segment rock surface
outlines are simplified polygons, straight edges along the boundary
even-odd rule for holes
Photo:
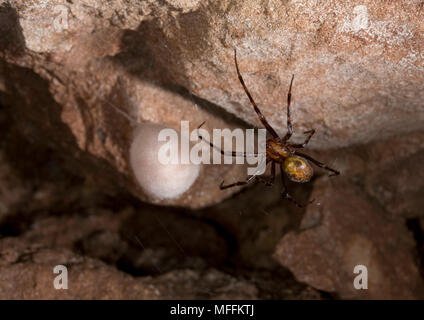
[[[23,136],[8,119],[9,111],[0,108],[0,124],[5,131],[4,139],[0,144],[0,166],[3,170],[0,176],[0,203],[3,209],[0,218],[0,252],[2,298],[75,298],[129,298],[133,299],[180,298],[223,298],[323,299],[322,295],[314,289],[296,281],[290,273],[270,259],[270,254],[282,233],[279,229],[268,241],[262,230],[272,224],[286,225],[286,218],[278,222],[284,211],[280,211],[279,190],[275,189],[268,199],[274,198],[272,215],[261,224],[256,223],[256,215],[246,201],[240,209],[247,214],[240,216],[230,211],[240,200],[236,197],[223,207],[195,211],[173,207],[162,207],[140,202],[125,191],[99,184],[101,181],[72,174],[74,169],[63,156],[28,136]],[[53,291],[53,267],[59,264],[66,264],[73,276],[69,278],[73,286],[68,293]],[[249,233],[262,235],[260,242],[247,241]],[[249,199],[259,191],[252,187],[246,195]],[[97,284],[98,279],[109,284]],[[266,204],[266,198],[257,203]],[[257,257],[260,263],[255,263]]]
[[[255,286],[246,282],[240,281],[215,270],[211,270],[204,272],[198,272],[187,270],[173,271],[157,277],[134,278],[121,272],[95,259],[79,256],[67,250],[57,250],[44,248],[8,238],[0,242],[0,299],[7,299],[200,299],[253,299],[257,297],[257,290]],[[53,274],[53,268],[58,265],[66,266],[68,270],[68,290],[56,290],[53,282],[57,274]]]
[[[0,239],[0,299],[240,299],[273,298],[298,299],[322,299],[321,294],[312,288],[298,283],[286,272],[277,268],[258,269],[254,273],[246,271],[242,277],[217,270],[213,266],[223,269],[228,258],[227,239],[215,231],[212,224],[208,224],[207,220],[186,216],[180,212],[173,212],[169,209],[147,206],[138,211],[131,207],[126,208],[114,214],[107,210],[93,207],[82,214],[70,213],[60,216],[53,215],[45,217],[33,213],[33,220],[18,237],[7,237]],[[57,274],[53,274],[53,268],[58,265],[66,266],[68,270],[68,290],[56,290],[52,284]],[[5,230],[5,226],[1,225],[0,231]],[[281,279],[276,283],[275,278]]]
[[[323,178],[311,196],[317,199],[317,203],[308,207],[306,214],[302,221],[300,233],[290,232],[282,238],[276,249],[275,258],[283,265],[288,267],[294,274],[298,280],[306,283],[318,289],[335,293],[341,298],[384,299],[414,299],[422,297],[424,293],[423,282],[418,268],[415,262],[415,245],[412,234],[400,221],[390,220],[381,208],[366,197],[361,189],[342,180],[329,182],[327,178]],[[357,290],[352,283],[357,275],[353,272],[357,265],[366,266],[368,271],[368,290]]]
[[[231,114],[255,127],[260,125],[236,77],[233,58],[233,48],[238,50],[240,66],[248,86],[270,122],[282,135],[285,131],[285,102],[290,74],[295,73],[293,117],[298,132],[313,128],[318,130],[310,146],[318,150],[351,146],[407,133],[422,128],[424,122],[423,91],[424,70],[423,7],[419,2],[331,1],[324,3],[306,0],[285,2],[277,1],[137,1],[73,1],[57,0],[45,1],[1,0],[0,8],[0,97],[4,104],[13,106],[21,130],[31,131],[27,123],[32,123],[34,138],[47,138],[71,158],[78,159],[87,174],[117,182],[143,199],[158,203],[199,207],[218,202],[234,191],[222,192],[216,188],[216,177],[232,177],[240,180],[245,174],[245,168],[238,166],[205,166],[199,179],[185,195],[177,199],[160,201],[145,194],[136,183],[130,169],[128,154],[135,122],[150,122],[178,129],[182,120],[189,120],[193,128],[206,120],[206,129],[247,126],[231,118]]]
[[[0,175],[0,298],[120,298],[143,299],[174,298],[286,299],[297,298],[422,298],[424,267],[424,173],[423,169],[424,131],[424,6],[418,1],[310,1],[238,0],[206,1],[168,0],[164,1],[0,0]],[[247,84],[265,116],[280,134],[286,133],[286,91],[291,74],[295,74],[292,111],[296,141],[301,141],[304,129],[317,129],[307,153],[342,172],[340,177],[328,180],[320,168],[310,184],[288,185],[294,197],[303,203],[315,197],[316,202],[302,210],[282,199],[280,177],[272,188],[257,184],[235,195],[240,189],[218,190],[219,183],[245,179],[245,165],[202,165],[198,178],[187,192],[176,198],[161,200],[145,192],[136,181],[129,156],[136,129],[152,124],[179,130],[181,120],[189,121],[192,130],[205,121],[204,129],[261,127],[236,77],[232,50],[236,47],[240,68]],[[63,263],[71,268],[73,287],[65,293],[52,290],[52,266]],[[369,291],[353,290],[353,266],[362,263],[369,267]],[[147,144],[136,149],[151,152]]]

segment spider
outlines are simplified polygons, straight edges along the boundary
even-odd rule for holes
[[[292,74],[287,97],[287,133],[281,138],[271,126],[259,109],[246,86],[238,66],[236,49],[234,49],[234,60],[238,78],[256,113],[259,119],[271,137],[266,140],[266,165],[271,164],[271,176],[270,180],[263,179],[257,175],[252,175],[245,180],[225,185],[223,180],[219,187],[222,190],[237,186],[242,186],[248,184],[256,179],[268,186],[272,186],[274,182],[276,174],[276,164],[280,167],[283,189],[282,196],[291,201],[297,206],[301,208],[307,206],[301,204],[294,199],[289,193],[285,177],[285,174],[292,181],[299,183],[305,183],[311,180],[313,173],[313,169],[308,160],[319,167],[327,170],[331,172],[330,176],[335,176],[341,173],[316,160],[310,156],[297,150],[303,148],[307,145],[314,134],[316,130],[312,129],[304,132],[307,136],[304,142],[299,144],[288,143],[293,133],[293,129],[290,116],[291,94],[294,77]],[[221,154],[226,155],[224,151],[213,145],[212,142],[208,142],[210,146],[221,152]],[[231,156],[240,156],[235,152],[231,152]],[[199,139],[204,139],[200,134]],[[308,204],[312,203],[315,200],[311,200]],[[247,157],[246,152],[242,156]],[[198,128],[199,128],[205,123],[203,122]]]

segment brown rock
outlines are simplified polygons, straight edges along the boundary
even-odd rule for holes
[[[37,246],[27,244],[16,239],[9,238],[1,241],[0,246],[1,257],[0,262],[0,299],[118,299],[122,298],[135,299],[154,299],[159,297],[159,293],[152,286],[145,286],[139,281],[135,281],[130,277],[96,260],[90,258],[78,256],[67,250],[44,249]],[[68,267],[68,290],[56,290],[52,283],[57,275],[53,273],[53,268],[57,265],[63,265]]]
[[[224,264],[229,255],[229,250],[227,240],[224,235],[220,234],[220,230],[206,220],[201,220],[190,216],[186,213],[175,208],[171,209],[155,206],[145,205],[135,211],[123,221],[120,232],[123,239],[132,244],[132,248],[125,256],[128,262],[132,267],[151,274],[161,273],[175,269],[192,268],[203,269],[207,267],[218,267]]]
[[[0,240],[0,299],[199,299],[254,299],[257,295],[257,290],[253,285],[243,281],[237,280],[214,269],[203,273],[188,270],[174,271],[155,278],[148,277],[142,278],[134,278],[119,271],[95,259],[79,256],[65,249],[48,249],[33,245],[11,238]],[[68,270],[68,290],[56,290],[52,283],[57,275],[53,273],[53,268],[57,265],[65,265]]]
[[[0,151],[0,224],[4,222],[4,220],[14,212],[14,208],[20,203],[27,198],[30,193],[31,193],[29,189],[20,182],[22,182],[16,174],[10,164],[5,161],[3,152]]]
[[[411,234],[401,220],[390,220],[380,207],[368,199],[361,189],[342,180],[330,180],[323,178],[317,182],[312,197],[317,199],[315,204],[309,206],[300,228],[305,229],[299,233],[292,232],[283,237],[277,247],[275,257],[281,264],[289,268],[298,280],[306,283],[318,289],[334,293],[343,298],[382,299],[409,299],[423,297],[423,284],[414,257],[415,246]],[[356,265],[365,265],[368,270],[368,290],[356,290],[352,284],[356,275],[353,272]]]
[[[30,243],[36,243],[43,247],[72,250],[81,255],[102,260],[132,274],[140,275],[153,274],[162,274],[171,270],[189,268],[204,269],[208,267],[218,267],[224,264],[229,254],[228,246],[225,238],[217,232],[213,225],[201,220],[188,216],[174,208],[162,208],[146,204],[137,210],[130,207],[115,213],[98,208],[81,215],[70,213],[60,217],[37,218],[24,233],[20,234],[20,238]]]
[[[244,177],[246,168],[238,166],[205,166],[198,180],[189,191],[177,199],[160,201],[148,197],[134,180],[129,163],[128,151],[132,138],[134,122],[151,122],[179,129],[180,120],[190,120],[193,128],[206,120],[206,129],[245,126],[225,116],[222,108],[255,126],[259,123],[235,75],[233,48],[238,50],[240,66],[248,86],[272,125],[282,134],[285,130],[285,102],[290,74],[295,73],[293,117],[297,131],[315,128],[317,133],[311,145],[315,150],[350,146],[415,131],[421,128],[424,122],[423,91],[423,8],[419,3],[336,1],[321,3],[304,0],[299,2],[264,1],[165,1],[94,2],[90,5],[81,2],[2,0],[0,7],[0,97],[3,103],[14,107],[14,117],[20,130],[36,139],[47,142],[65,154],[75,170],[105,185],[118,185],[128,189],[141,198],[156,203],[193,207],[199,207],[218,202],[234,191],[222,192],[217,188],[216,177]],[[182,87],[206,100],[194,99]],[[127,112],[131,120],[117,109]]]
[[[136,57],[129,51],[121,56],[116,51],[124,40],[123,29],[132,28],[128,25],[103,29],[102,15],[106,14],[114,25],[116,8],[109,8],[107,15],[99,4],[100,13],[91,20],[90,16],[95,8],[82,5],[76,1],[68,26],[66,39],[55,49],[53,44],[62,33],[57,31],[54,23],[58,17],[54,9],[68,11],[61,2],[41,3],[15,3],[11,6],[1,2],[1,13],[7,23],[2,25],[1,34],[14,30],[23,39],[33,38],[16,47],[9,41],[0,49],[0,91],[2,103],[18,107],[14,111],[17,129],[39,141],[46,141],[66,154],[74,170],[86,173],[85,177],[95,179],[97,184],[110,185],[117,183],[130,189],[144,200],[149,198],[135,181],[129,162],[129,149],[136,126],[143,122],[157,123],[180,130],[180,120],[191,121],[191,130],[206,120],[205,128],[233,127],[241,123],[227,117],[217,118],[208,103],[194,100],[175,86],[169,90],[161,87],[163,72],[149,67],[153,62],[151,56]],[[188,192],[178,199],[162,200],[150,198],[150,202],[198,207],[211,203],[228,196],[231,192],[220,192],[213,177],[229,174],[242,177],[245,173],[243,166],[205,166],[202,171],[202,178],[192,186],[192,192]],[[140,62],[151,75],[144,77],[142,81],[122,69],[117,61]],[[132,15],[142,19],[137,8],[128,9]],[[52,60],[42,58],[43,49],[51,53]],[[34,105],[43,106],[43,112],[34,111]],[[42,25],[47,28],[40,32],[40,20],[44,21]],[[109,55],[116,55],[115,59],[101,58]],[[140,113],[141,99],[146,106]],[[77,41],[73,32],[81,33]],[[81,23],[85,19],[90,27]],[[26,52],[18,51],[25,48]]]
[[[185,86],[203,98],[215,103],[250,123],[260,125],[236,77],[233,58],[233,49],[237,47],[240,66],[248,86],[267,117],[280,133],[285,133],[285,102],[291,74],[295,73],[293,118],[299,131],[312,128],[318,129],[313,147],[323,149],[359,144],[420,129],[424,120],[423,97],[423,45],[423,27],[424,9],[418,2],[344,1],[313,2],[306,0],[293,2],[269,1],[226,1],[216,3],[212,1],[200,5],[189,13],[177,13],[144,23],[139,29],[149,48],[176,82]]]
[[[296,282],[281,265],[287,266],[300,281],[343,298],[422,298],[422,285],[417,266],[422,256],[423,177],[424,71],[424,7],[418,2],[329,1],[325,3],[303,0],[292,2],[252,0],[195,1],[187,0],[105,2],[0,0],[0,124],[7,136],[0,141],[0,235],[20,238],[1,240],[0,273],[3,297],[60,297],[51,290],[52,262],[62,261],[82,274],[75,291],[65,293],[65,297],[123,297],[138,298],[175,297],[232,298],[321,296],[316,290]],[[227,202],[209,208],[240,189],[218,190],[219,182],[245,179],[246,166],[204,165],[192,187],[178,198],[160,200],[148,194],[136,181],[129,154],[136,130],[147,123],[178,129],[182,120],[189,120],[191,130],[206,120],[205,129],[261,126],[236,76],[232,49],[237,48],[240,68],[251,92],[271,124],[282,134],[286,131],[285,103],[290,75],[295,74],[292,115],[298,141],[305,129],[315,128],[317,132],[311,143],[311,154],[343,172],[339,180],[320,180],[313,186],[316,203],[308,207],[301,227],[322,223],[304,232],[284,234],[295,227],[303,212],[282,199],[278,183],[272,190],[258,185]],[[369,266],[369,291],[353,290],[353,266],[360,263]],[[128,190],[142,200],[171,207],[166,209],[142,204],[127,204],[128,194],[112,206],[104,197]],[[229,264],[251,279],[247,282],[211,269]],[[294,196],[305,203],[311,189],[313,184],[294,187]],[[244,269],[266,270],[267,275],[254,276]],[[137,148],[140,152],[152,150],[146,142]],[[270,258],[278,242],[276,255],[279,265]],[[175,207],[204,208],[195,212]],[[134,278],[118,270],[144,277]]]
[[[215,270],[209,270],[201,273],[190,270],[183,270],[179,271],[174,271],[150,280],[147,280],[143,283],[152,285],[162,293],[161,299],[174,299],[177,297],[179,299],[257,299],[258,289],[253,285],[245,281],[239,280]]]
[[[400,215],[406,218],[412,218],[424,216],[424,168],[422,164],[424,163],[424,150],[414,155],[396,162],[392,165],[366,177],[365,184],[367,192],[377,199],[380,204],[390,213],[394,215]]]
[[[329,151],[324,154],[310,153],[331,166],[339,169],[344,177],[349,178],[351,182],[361,184],[368,195],[375,199],[385,210],[389,215],[407,218],[415,218],[424,215],[423,205],[424,183],[424,172],[422,167],[424,144],[424,132],[420,131],[405,135],[382,140],[364,145],[345,148],[334,151]]]
[[[199,211],[199,215],[209,220],[216,221],[230,238],[229,244],[233,255],[232,259],[245,267],[261,269],[271,269],[276,267],[276,263],[272,257],[275,247],[281,238],[287,231],[297,227],[304,211],[283,198],[281,194],[283,188],[280,181],[280,177],[276,177],[275,183],[271,188],[260,183],[245,189],[234,197],[219,204]],[[293,183],[289,186],[294,197],[305,204],[311,191],[312,185],[297,185]]]

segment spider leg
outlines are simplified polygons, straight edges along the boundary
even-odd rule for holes
[[[291,100],[292,92],[291,94],[292,88],[292,86],[294,78],[294,74],[293,74],[290,82],[289,89],[287,97],[287,132],[283,139],[282,138],[283,143],[287,142],[289,140],[293,133],[293,127],[292,127],[290,111]]]
[[[232,187],[246,185],[256,179],[261,182],[265,184],[267,186],[272,186],[274,182],[275,176],[275,165],[273,161],[271,169],[271,179],[268,181],[259,177],[258,175],[253,175],[243,181],[239,181],[231,184],[225,185],[224,186],[224,181],[221,182],[220,187],[221,190],[227,189]],[[268,159],[266,164],[270,163]]]
[[[332,172],[333,173],[329,175],[331,176],[336,176],[340,174],[340,172],[334,169],[333,169],[322,163],[303,153],[297,151],[293,152],[297,155],[302,157],[310,161],[319,167],[327,170]]]
[[[281,177],[283,186],[284,189],[282,193],[283,197],[289,200],[294,203],[297,207],[302,208],[306,207],[306,206],[314,201],[314,199],[308,202],[308,204],[304,205],[303,205],[299,203],[289,194],[287,184],[284,176],[285,174],[284,169],[283,171],[283,166],[284,165],[280,164]]]
[[[315,129],[311,129],[313,130],[305,131],[304,134],[308,134],[308,135],[304,142],[300,144],[290,144],[291,147],[298,148],[303,148],[307,145],[314,134],[315,133]]]
[[[224,186],[224,181],[222,181],[219,187],[222,190],[237,186],[247,185],[248,184],[252,181],[253,181],[256,176],[252,175],[254,176],[251,176],[247,179],[244,181],[239,181],[231,184],[225,185]]]
[[[238,78],[245,92],[254,108],[255,112],[257,113],[258,117],[264,126],[271,135],[276,138],[280,139],[278,135],[275,131],[270,125],[257,106],[246,86],[239,70],[237,59],[236,49],[234,49],[234,56],[235,64],[238,76]]]
[[[245,157],[259,155],[256,153],[251,153],[249,154],[245,152],[236,152],[234,151],[226,152],[214,145],[212,142],[208,141],[205,139],[199,134],[198,135],[199,139],[206,142],[207,143],[213,148],[218,151],[223,155],[225,156],[240,157],[242,156]],[[197,128],[198,129],[199,129],[205,124],[205,120],[204,122],[200,124]]]

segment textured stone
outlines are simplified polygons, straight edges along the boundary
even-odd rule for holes
[[[225,0],[220,1],[174,0],[158,1],[0,0],[0,124],[4,133],[0,142],[0,235],[19,237],[3,239],[0,276],[6,282],[2,297],[58,297],[51,289],[51,261],[69,262],[87,278],[89,289],[77,288],[66,297],[194,298],[322,297],[316,290],[295,281],[281,265],[288,267],[299,280],[340,298],[422,298],[422,226],[423,208],[424,89],[424,7],[420,1],[323,1]],[[214,206],[240,189],[218,190],[219,183],[241,180],[247,175],[245,165],[203,165],[193,186],[178,198],[160,200],[146,193],[136,181],[129,155],[135,131],[147,123],[179,130],[181,120],[190,121],[191,130],[206,120],[204,129],[261,127],[261,125],[237,79],[233,57],[235,47],[244,79],[266,117],[280,135],[286,131],[286,95],[291,74],[295,74],[292,111],[296,141],[303,139],[302,130],[316,128],[308,153],[342,172],[341,176],[331,180],[322,179],[323,170],[316,170],[317,179],[306,185],[289,185],[295,198],[305,203],[312,188],[316,202],[307,208],[301,229],[322,220],[322,224],[303,232],[296,228],[304,211],[281,199],[279,182],[271,189],[260,185]],[[364,293],[352,289],[353,265],[360,260],[370,264],[370,289]],[[224,269],[234,265],[234,274],[251,279],[244,281],[210,268]],[[170,207],[166,209],[135,202],[126,191],[145,201]],[[96,272],[100,280],[111,284],[97,287]],[[139,146],[139,150],[152,151],[148,144]],[[121,201],[105,200],[111,194]],[[278,242],[275,261],[270,259]],[[251,270],[267,270],[255,276]]]
[[[169,75],[178,82],[202,97],[217,104],[250,123],[260,125],[237,79],[233,59],[233,49],[237,47],[240,67],[249,88],[267,117],[281,134],[285,131],[285,103],[290,75],[295,73],[293,117],[298,130],[317,128],[317,135],[312,144],[315,148],[323,149],[354,145],[422,128],[424,118],[423,99],[423,26],[424,10],[420,2],[352,1],[262,1],[228,1],[206,2],[190,13],[162,16],[158,19],[147,22],[139,29],[153,54],[166,68]]]
[[[156,203],[199,207],[220,201],[235,190],[221,191],[217,188],[216,177],[244,178],[246,170],[241,166],[204,166],[198,181],[181,198],[159,201],[146,195],[136,183],[129,165],[128,152],[136,122],[150,122],[178,129],[181,120],[189,120],[193,128],[206,120],[205,128],[242,127],[246,125],[233,120],[223,109],[254,126],[260,125],[236,77],[232,50],[237,47],[241,69],[249,88],[272,125],[282,134],[285,130],[285,104],[288,82],[292,73],[296,75],[293,93],[293,118],[297,132],[312,128],[318,129],[310,147],[319,150],[356,145],[404,134],[420,129],[424,124],[423,93],[423,6],[417,1],[402,2],[366,1],[278,1],[135,1],[73,1],[57,0],[45,1],[1,0],[0,6],[0,100],[15,108],[14,115],[22,130],[53,145],[81,164],[82,171],[105,184],[113,182],[130,190],[141,198]],[[190,92],[205,100],[193,99]]]
[[[422,164],[424,163],[424,152],[422,151],[406,159],[395,162],[392,166],[376,172],[366,178],[366,191],[377,199],[380,204],[385,207],[388,212],[394,215],[401,215],[407,218],[421,217],[424,216],[424,168]]]
[[[390,220],[381,208],[366,197],[361,189],[342,180],[337,180],[328,181],[328,178],[322,178],[311,196],[317,200],[315,204],[309,206],[301,225],[301,233],[291,232],[282,238],[276,249],[275,258],[283,265],[289,268],[298,280],[306,283],[318,289],[334,293],[343,298],[382,299],[410,299],[423,297],[423,283],[417,266],[414,259],[414,253],[415,247],[411,233],[407,229],[399,220]],[[353,285],[353,281],[356,276],[353,272],[356,265],[365,265],[368,269],[368,290],[356,290]]]
[[[32,244],[32,245],[13,238],[0,240],[0,299],[7,299],[196,299],[200,298],[221,299],[254,299],[257,295],[257,290],[254,285],[236,279],[215,270],[210,270],[206,272],[199,272],[187,270],[174,271],[157,277],[134,278],[119,271],[114,268],[94,259],[77,255],[65,249],[60,250],[48,249]],[[53,273],[53,268],[57,265],[65,265],[68,270],[68,290],[56,290],[52,283],[57,275]]]
[[[23,201],[27,198],[30,193],[30,190],[21,184],[21,180],[17,177],[15,172],[7,161],[5,161],[3,152],[0,152],[0,224],[10,215],[14,212],[14,207],[19,203]]]
[[[422,168],[424,144],[424,132],[420,131],[405,135],[382,140],[364,145],[350,147],[328,152],[324,155],[313,152],[309,152],[331,166],[339,169],[344,177],[348,178],[352,183],[361,184],[368,195],[377,201],[389,215],[407,218],[413,218],[423,216],[423,209],[424,179],[424,172]]]

